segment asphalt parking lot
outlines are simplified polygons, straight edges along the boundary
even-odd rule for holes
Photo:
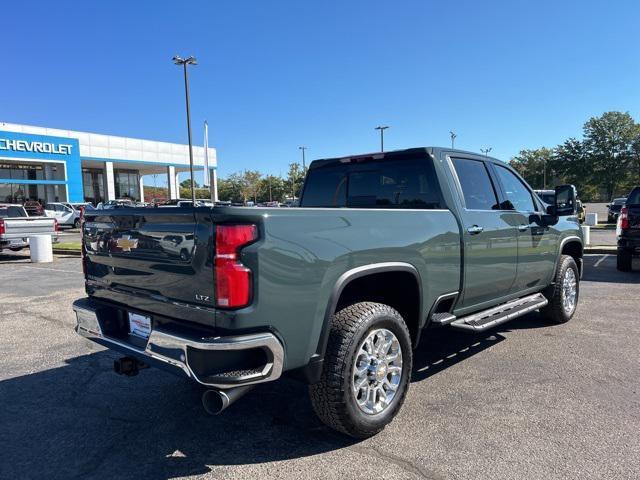
[[[640,467],[640,264],[636,259],[633,273],[616,272],[614,255],[587,255],[578,311],[570,323],[558,326],[545,324],[535,312],[482,335],[470,335],[444,330],[428,332],[417,352],[411,389],[400,415],[383,433],[364,441],[354,441],[334,433],[314,418],[304,386],[286,378],[257,388],[218,417],[207,417],[200,405],[200,390],[189,382],[156,370],[146,370],[134,378],[119,377],[110,370],[115,355],[75,335],[71,302],[84,294],[78,257],[57,257],[53,264],[30,264],[25,254],[0,255],[0,405],[0,478],[301,478],[306,480],[319,478],[536,479],[567,479],[638,478]]]

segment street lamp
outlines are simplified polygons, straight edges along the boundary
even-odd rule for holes
[[[301,150],[302,154],[302,158],[303,174],[305,171],[306,167],[306,163],[305,152],[308,147],[304,146],[299,146],[301,147],[297,147]]]
[[[388,126],[378,126],[374,129],[380,131],[380,151],[383,152],[384,152],[384,130],[388,129],[390,127]]]
[[[302,154],[302,164],[303,168],[302,172],[303,180],[305,176],[306,164],[305,152],[308,147],[304,146],[299,146],[298,148],[301,150]],[[301,190],[303,187],[303,185],[301,185]]]
[[[491,152],[492,148],[490,147],[486,148],[481,148],[480,151],[486,156],[484,157],[488,157],[488,153]]]
[[[454,141],[457,136],[456,132],[450,131],[451,143],[451,148],[454,149]]]
[[[194,181],[193,158],[190,113],[190,102],[188,78],[187,65],[197,65],[196,57],[190,56],[184,59],[177,55],[172,58],[176,65],[183,66],[184,74],[185,91],[187,120],[188,138],[189,148],[190,170],[192,205],[195,208],[195,186]]]

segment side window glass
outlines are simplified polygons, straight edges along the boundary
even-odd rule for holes
[[[495,210],[499,209],[498,201],[495,191],[484,162],[475,160],[454,158],[453,162],[463,193],[466,208],[473,210]]]
[[[535,205],[531,193],[520,180],[512,172],[500,165],[496,166],[496,171],[505,193],[507,200],[505,207],[506,209],[524,212],[532,212],[536,211]]]

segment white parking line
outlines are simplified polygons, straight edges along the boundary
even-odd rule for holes
[[[610,256],[609,254],[604,254],[594,265],[594,267],[598,267],[604,260]]]
[[[54,271],[66,273],[72,273],[76,274],[80,272],[77,271],[72,271],[60,269],[43,267],[36,267],[31,265],[27,265],[21,264],[26,268],[31,268],[43,271]]]

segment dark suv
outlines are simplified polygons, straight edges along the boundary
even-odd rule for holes
[[[620,213],[622,207],[625,203],[627,199],[623,197],[619,198],[616,198],[612,200],[610,204],[608,204],[608,210],[607,214],[608,218],[608,223],[615,223],[617,220]]]
[[[621,271],[631,271],[632,267],[632,259],[634,255],[640,254],[640,186],[636,186],[627,197],[626,202],[622,207],[618,219],[616,232],[617,238],[617,268]]]

